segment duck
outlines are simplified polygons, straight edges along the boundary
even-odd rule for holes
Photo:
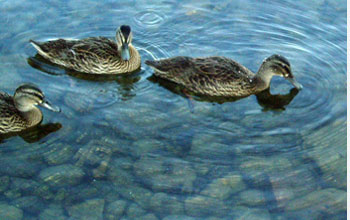
[[[30,39],[30,42],[40,55],[52,63],[65,67],[65,68],[79,72],[93,74],[120,74],[133,72],[139,69],[141,65],[141,59],[138,51],[132,44],[133,35],[130,26],[126,25],[121,25],[116,32],[116,41],[114,41],[105,37],[91,37],[79,40],[69,39],[60,39],[43,42],[38,42]]]
[[[256,74],[255,74],[247,68],[239,63],[229,58],[219,56],[203,57],[195,58],[184,56],[180,56],[157,60],[146,60],[144,63],[154,69],[154,75],[181,85],[186,89],[198,95],[226,97],[244,97],[261,92],[270,87],[270,83],[273,76],[281,76],[291,82],[296,89],[301,90],[303,86],[296,81],[291,69],[289,61],[283,55],[274,54],[264,60]]]
[[[33,127],[41,123],[43,116],[42,111],[36,106],[39,105],[48,109],[55,112],[60,112],[60,108],[51,104],[45,97],[44,94],[35,84],[26,83],[19,86],[15,91],[14,95],[12,96],[4,92],[0,92],[0,134],[5,134],[15,132],[19,132],[28,128]]]

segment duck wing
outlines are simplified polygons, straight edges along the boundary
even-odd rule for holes
[[[252,83],[254,75],[250,70],[233,60],[228,58],[222,57],[191,58],[191,57],[176,57],[155,61],[146,61],[146,64],[149,65],[155,69],[155,75],[183,85],[187,88],[199,94],[202,94],[214,96],[245,96],[251,94],[254,89],[254,83]]]
[[[8,103],[12,105],[14,105],[13,99],[12,96],[9,95],[9,94],[2,92],[0,92],[0,106],[2,106],[2,103]]]
[[[25,119],[20,116],[20,113],[15,106],[14,103],[12,96],[2,92],[0,92],[0,134],[2,133],[15,132],[22,130],[25,126]]]
[[[118,51],[118,47],[116,43],[109,39],[104,37],[91,37],[93,38],[89,38],[76,42],[72,47],[70,52],[76,57],[83,56],[86,60],[87,58],[88,60],[91,55],[95,60],[96,58],[103,59],[107,59],[111,57],[116,58],[114,57],[119,57]]]
[[[192,62],[195,69],[194,74],[191,73],[192,77],[198,78],[206,76],[216,80],[225,82],[232,81],[237,81],[249,79],[255,75],[248,69],[242,65],[235,61],[231,59],[224,57],[216,56],[214,57],[198,58],[194,58]]]
[[[98,68],[102,64],[106,64],[112,59],[118,59],[119,56],[118,51],[118,47],[116,43],[109,39],[104,37],[93,37],[80,40],[69,40],[61,39],[40,43],[31,40],[31,42],[36,49],[37,49],[38,53],[52,62],[69,68],[78,69],[89,72],[91,69],[89,68]]]
[[[177,57],[155,61],[151,61],[147,60],[145,63],[155,69],[155,75],[164,78],[180,83],[186,84],[193,83],[212,83],[216,84],[219,82],[236,82],[249,80],[254,75],[250,70],[238,63],[231,59],[223,57],[217,57],[195,58],[180,56]]]

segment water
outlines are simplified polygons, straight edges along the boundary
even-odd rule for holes
[[[1,1],[0,68],[2,79],[0,84],[1,90],[12,94],[17,86],[24,82],[33,82],[41,88],[51,102],[61,107],[61,114],[44,110],[43,128],[3,140],[0,145],[0,197],[1,219],[7,214],[17,219],[86,219],[139,219],[346,219],[346,1],[219,1],[130,1],[126,2],[102,1]],[[265,57],[277,53],[289,58],[296,79],[305,87],[298,94],[287,81],[275,77],[272,82],[270,93],[288,101],[277,109],[264,101],[264,97],[251,96],[238,100],[208,100],[193,96],[192,105],[177,87],[152,80],[152,70],[143,64],[140,72],[127,76],[114,77],[104,80],[94,80],[66,74],[60,69],[43,66],[44,70],[30,66],[27,59],[35,55],[35,49],[28,43],[29,39],[43,41],[59,37],[80,38],[95,36],[114,37],[116,28],[122,24],[130,24],[134,37],[133,44],[138,48],[143,61],[180,55],[193,56],[222,55],[236,60],[255,72]]]

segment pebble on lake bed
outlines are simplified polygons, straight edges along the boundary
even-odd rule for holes
[[[14,206],[12,206],[5,204],[0,204],[0,219],[7,220],[22,220],[23,216],[23,211],[20,209]]]
[[[345,121],[335,122],[328,126],[320,129],[310,134],[306,134],[304,138],[305,140],[305,146],[309,148],[307,152],[307,156],[314,160],[316,164],[322,172],[322,179],[331,186],[339,188],[345,190],[347,189],[346,173],[347,165],[347,157],[346,153],[347,141],[347,136],[346,119]]]
[[[142,178],[144,182],[148,185],[155,191],[170,191],[193,192],[193,183],[196,178],[196,173],[190,165],[190,163],[177,159],[173,159],[169,160],[166,158],[158,158],[162,160],[159,160],[149,156],[144,156],[134,164],[134,169],[136,176]]]
[[[104,217],[108,220],[116,220],[120,219],[125,211],[127,206],[127,202],[123,200],[117,200],[113,202],[109,204],[108,204],[106,208]]]
[[[263,209],[253,208],[242,206],[234,206],[231,211],[231,212],[227,215],[231,217],[228,219],[241,220],[271,220],[272,218],[267,209]]]
[[[44,153],[44,157],[46,162],[50,165],[59,165],[68,162],[73,156],[74,151],[72,146],[67,144],[59,143],[57,144],[55,144],[54,147],[51,147],[50,150]]]
[[[147,212],[142,207],[141,208],[138,204],[134,203],[130,205],[127,210],[127,215],[129,218],[130,219],[140,218],[141,219],[140,217],[146,215]]]
[[[131,185],[127,186],[119,186],[118,189],[118,193],[123,197],[128,200],[132,201],[137,204],[141,207],[146,210],[150,209],[150,200],[153,195],[152,191],[148,190],[147,188],[141,187],[137,185]]]
[[[245,189],[246,188],[245,184],[241,175],[237,173],[230,173],[223,177],[214,180],[200,193],[203,195],[212,197],[221,200],[225,200],[227,199],[234,194]]]
[[[52,204],[41,212],[39,216],[39,220],[65,220],[68,218],[64,213],[64,209],[59,205]]]
[[[238,204],[242,205],[251,206],[259,206],[264,205],[266,201],[265,202],[264,192],[259,190],[253,189],[249,189],[251,190],[246,190],[238,194]]]
[[[67,208],[67,210],[72,219],[79,220],[102,220],[103,218],[103,213],[105,201],[102,199],[90,199],[78,204],[72,206]]]
[[[39,175],[39,179],[53,187],[59,187],[70,186],[78,184],[84,175],[85,175],[82,169],[72,165],[66,164],[68,165],[61,165],[57,166],[49,167],[41,171]]]
[[[181,201],[173,195],[166,194],[166,193],[161,192],[159,193],[155,193],[153,197],[151,198],[150,203],[150,208],[159,215],[170,215],[174,214],[176,215],[180,215],[184,214],[184,205],[182,201]]]
[[[197,195],[196,196],[192,196],[185,199],[185,210],[187,215],[195,217],[216,216],[221,217],[226,216],[228,212],[230,209],[224,202],[210,197]]]
[[[346,191],[336,189],[332,188],[328,188],[326,189],[318,190],[310,193],[302,197],[298,198],[288,203],[285,208],[286,211],[310,210],[314,210],[314,212],[320,212],[324,211],[331,214],[341,212],[345,212],[347,208],[346,201]]]

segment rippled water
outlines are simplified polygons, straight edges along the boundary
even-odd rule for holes
[[[346,1],[195,1],[130,1],[126,2],[102,1],[0,1],[1,24],[0,42],[1,90],[12,94],[19,83],[30,82],[37,84],[51,101],[62,108],[61,114],[44,110],[44,121],[39,129],[2,140],[0,144],[0,218],[27,219],[305,219],[345,219],[346,213]],[[93,36],[114,37],[116,28],[122,24],[130,24],[134,37],[133,43],[140,53],[143,61],[181,55],[193,57],[219,55],[234,59],[255,72],[264,58],[276,53],[288,57],[296,79],[305,87],[298,94],[286,80],[274,77],[270,92],[276,100],[282,99],[285,103],[278,107],[267,103],[264,96],[251,96],[238,100],[211,100],[195,97],[191,101],[174,85],[152,79],[152,70],[142,63],[141,72],[105,79],[87,79],[46,64],[34,65],[27,59],[35,55],[35,50],[28,42],[29,38],[41,41],[57,38],[81,38]]]

